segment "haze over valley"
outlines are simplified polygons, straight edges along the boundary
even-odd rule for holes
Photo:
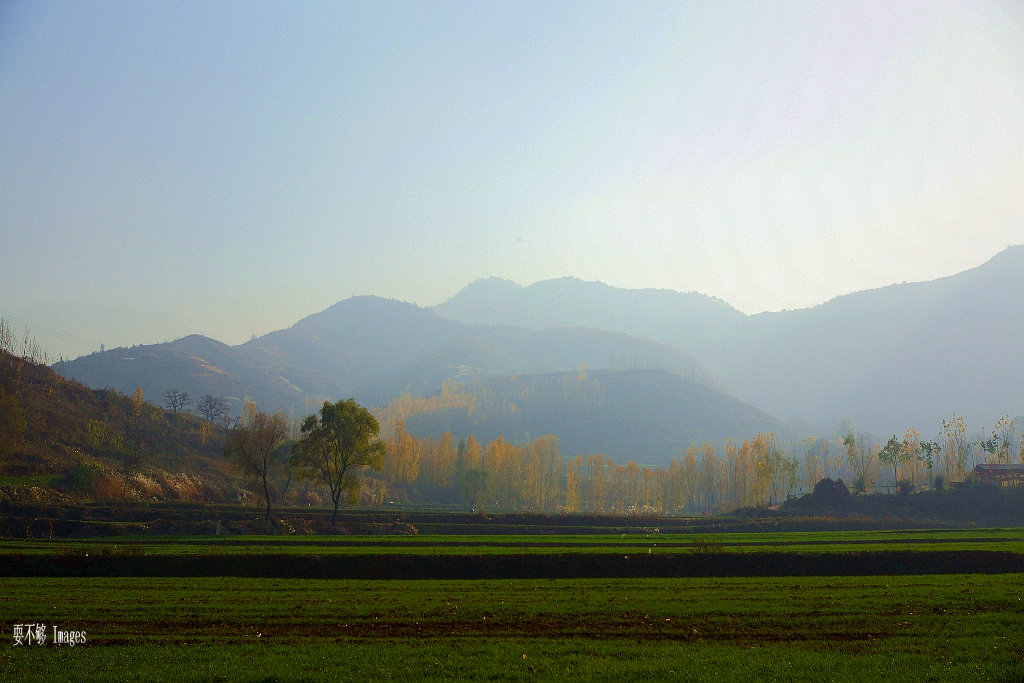
[[[37,348],[63,376],[169,408],[167,396],[225,400],[231,415],[282,410],[296,424],[326,402],[353,398],[379,415],[386,437],[401,423],[416,439],[467,438],[524,444],[552,434],[565,457],[601,453],[617,461],[664,467],[705,444],[776,443],[789,457],[851,435],[880,453],[889,436],[919,432],[926,441],[963,419],[977,460],[1000,419],[1021,415],[1022,248],[1024,229],[1024,6],[1019,3],[664,3],[520,4],[195,3],[182,6],[102,0],[95,3],[2,3],[0,14],[0,319],[23,343],[12,355],[38,359]],[[128,433],[101,442],[131,451]]]
[[[784,437],[836,434],[844,418],[863,431],[884,435],[908,429],[934,430],[956,412],[976,428],[990,426],[1005,413],[1024,413],[1018,379],[1024,375],[1024,363],[1013,330],[1024,329],[1024,246],[1010,247],[976,269],[931,282],[904,284],[839,297],[815,308],[747,316],[711,296],[662,290],[625,290],[569,277],[523,286],[496,278],[472,283],[451,299],[430,309],[370,295],[350,298],[285,328],[233,347],[196,334],[163,344],[116,348],[57,364],[60,373],[89,385],[158,398],[170,388],[228,397],[236,413],[247,398],[264,409],[302,414],[322,401],[344,396],[381,409],[402,396],[440,396],[443,387],[481,397],[476,415],[446,409],[408,421],[413,432],[437,436],[446,431],[489,439],[500,435],[518,442],[546,433],[556,434],[568,453],[604,452],[611,456],[662,465],[691,445],[773,431]]]
[[[7,621],[0,680],[641,680],[1024,681],[1020,583],[1024,573],[1024,3],[1020,0],[592,0],[580,1],[0,0],[0,589]]]

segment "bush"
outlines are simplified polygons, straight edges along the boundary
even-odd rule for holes
[[[67,484],[70,489],[80,494],[87,495],[91,495],[100,477],[100,474],[95,467],[88,464],[80,460],[67,476]]]
[[[833,502],[843,502],[849,499],[850,493],[846,485],[842,479],[834,480],[828,478],[824,478],[815,485],[813,493],[814,497],[824,503]]]

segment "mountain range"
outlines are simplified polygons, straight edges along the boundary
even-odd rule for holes
[[[433,310],[447,317],[479,324],[511,319],[531,328],[574,325],[621,331],[663,343],[691,354],[732,394],[788,421],[806,422],[819,431],[833,431],[843,417],[849,417],[857,427],[883,435],[915,426],[928,436],[955,412],[978,427],[991,424],[1000,416],[1024,413],[1024,353],[1020,352],[1024,321],[1024,246],[1012,246],[977,268],[938,280],[895,285],[841,296],[816,307],[748,316],[709,296],[660,290],[624,290],[568,278],[522,287],[496,278],[476,282]]]
[[[1024,413],[1024,355],[1019,352],[1024,320],[1024,247],[1016,245],[975,269],[935,281],[898,285],[842,296],[814,308],[747,316],[712,296],[663,290],[628,290],[566,277],[525,286],[495,278],[474,282],[448,301],[430,309],[378,297],[353,297],[282,329],[233,347],[196,334],[169,343],[114,349],[59,363],[57,370],[86,384],[130,393],[138,386],[153,401],[170,388],[229,397],[237,409],[247,397],[263,408],[308,414],[322,401],[351,397],[367,405],[382,406],[400,396],[432,396],[447,382],[455,382],[487,395],[493,404],[520,406],[516,420],[499,410],[488,418],[420,415],[408,423],[424,433],[444,427],[495,431],[536,436],[550,426],[569,453],[599,449],[625,458],[627,449],[649,452],[652,463],[676,455],[694,440],[750,437],[752,427],[800,436],[812,433],[831,435],[842,418],[849,418],[858,429],[886,435],[914,426],[929,437],[956,411],[973,429],[991,425],[1000,415]],[[627,424],[645,424],[648,432],[672,433],[671,441],[616,439],[601,426],[611,418],[567,394],[556,401],[542,398],[553,377],[572,377],[583,372],[599,381],[606,403],[626,406],[617,434],[625,433]],[[604,431],[604,440],[589,437]]]

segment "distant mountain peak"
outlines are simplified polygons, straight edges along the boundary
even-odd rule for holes
[[[494,276],[486,278],[477,279],[458,292],[452,299],[472,299],[490,297],[501,297],[513,295],[521,291],[523,287],[516,282],[498,277]]]
[[[615,287],[598,281],[588,281],[572,276],[537,281],[526,287],[498,278],[478,280],[447,301],[432,308],[441,317],[470,323],[493,325],[510,324],[539,329],[569,326],[590,327],[632,333],[652,320],[673,319],[672,325],[683,324],[694,330],[707,329],[741,320],[745,316],[722,300],[695,292],[685,293],[664,289],[628,289]]]
[[[980,266],[978,268],[1024,268],[1024,243],[1017,245],[1010,245]]]

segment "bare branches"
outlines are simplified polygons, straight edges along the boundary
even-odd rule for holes
[[[191,398],[188,392],[179,390],[175,388],[170,388],[164,394],[165,402],[168,409],[174,413],[178,413],[186,409],[191,403]]]

